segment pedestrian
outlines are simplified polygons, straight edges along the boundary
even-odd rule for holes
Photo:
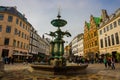
[[[11,62],[11,57],[8,57],[8,64],[12,63]]]
[[[107,67],[107,61],[106,56],[103,60],[105,67],[106,69]]]
[[[14,57],[11,58],[11,63],[14,64]]]
[[[114,69],[115,69],[115,59],[113,57],[111,60],[111,68]]]
[[[107,59],[108,69],[111,68],[111,58],[109,58]]]

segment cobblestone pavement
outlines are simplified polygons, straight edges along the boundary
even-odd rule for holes
[[[5,68],[4,68],[6,72],[5,73],[4,77],[1,79],[0,80],[120,80],[120,64],[116,64],[116,69],[114,70],[110,69],[106,69],[104,68],[104,64],[89,64],[88,69],[87,67],[86,72],[85,74],[71,75],[67,76],[59,75],[46,75],[34,73],[31,71],[33,71],[29,64],[23,65],[25,64],[13,64],[15,65],[9,64],[11,65],[5,65]]]

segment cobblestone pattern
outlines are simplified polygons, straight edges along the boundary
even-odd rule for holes
[[[86,74],[72,75],[67,76],[57,75],[45,75],[31,72],[32,70],[30,72],[30,68],[29,65],[23,65],[19,64],[21,65],[10,65],[10,66],[8,65],[4,67],[8,69],[4,69],[6,70],[6,75],[0,80],[120,80],[120,64],[118,64],[116,65],[116,69],[114,70],[109,69],[105,69],[103,64],[90,64],[88,68],[86,69],[87,73]],[[9,68],[12,67],[14,68]]]

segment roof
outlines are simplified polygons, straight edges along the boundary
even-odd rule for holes
[[[94,20],[97,26],[100,24],[101,20],[101,18],[99,17],[93,17]],[[86,22],[85,23],[87,27],[89,31],[90,28],[90,23]]]
[[[86,23],[87,25],[88,31],[90,28],[90,23]]]
[[[94,17],[94,22],[95,20],[96,25],[99,25],[101,21],[101,18],[99,17]]]
[[[16,7],[12,7],[0,6],[0,12],[6,12],[12,14],[13,14],[19,17],[26,22],[31,25],[27,20],[27,18],[23,15],[25,14],[21,14],[18,10],[17,12]]]

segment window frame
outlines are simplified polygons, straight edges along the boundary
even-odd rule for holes
[[[8,22],[12,22],[13,20],[13,16],[9,15],[8,18]]]
[[[6,33],[11,33],[11,26],[6,26]]]
[[[9,38],[5,38],[4,41],[4,45],[9,45],[10,39]]]
[[[0,21],[4,20],[4,14],[0,14]]]

